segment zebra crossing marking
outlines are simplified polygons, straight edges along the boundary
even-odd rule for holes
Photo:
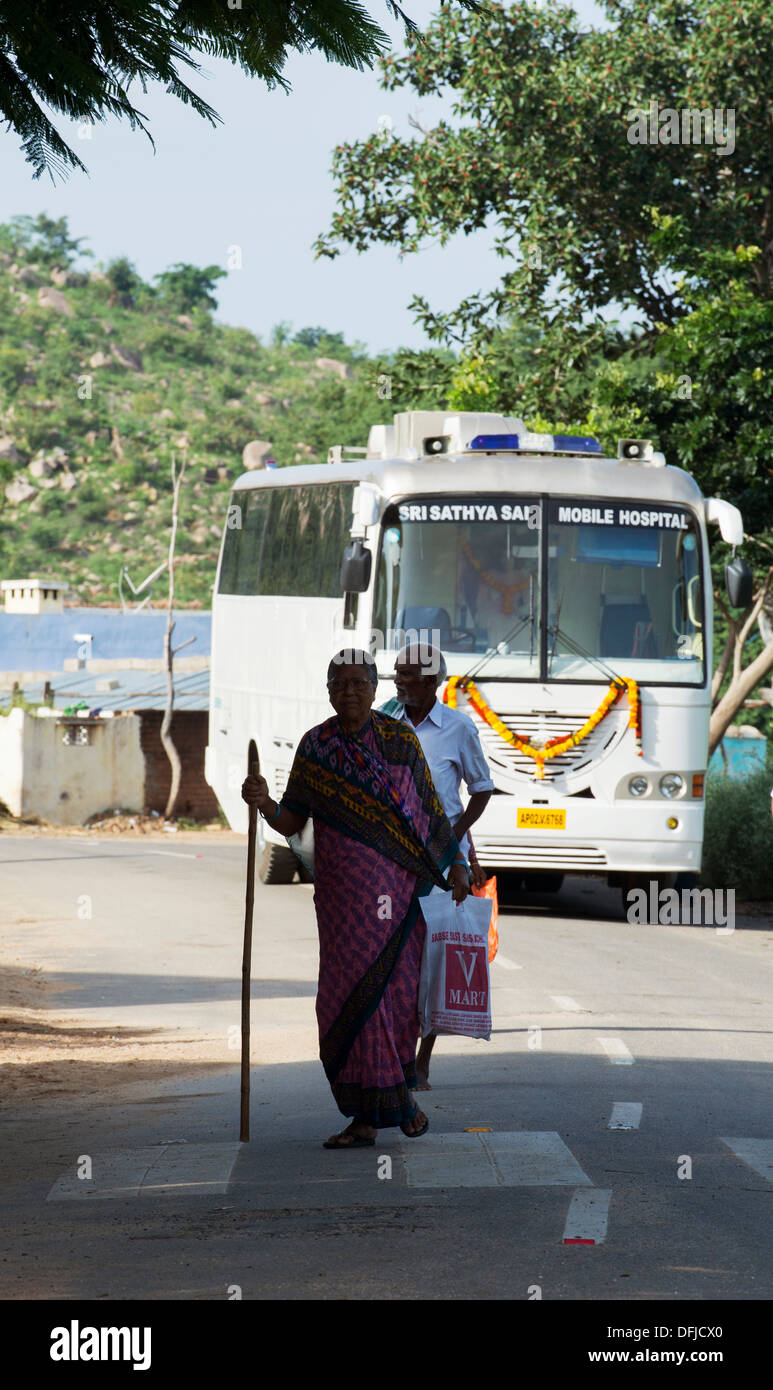
[[[132,1197],[198,1195],[206,1196],[226,1193],[241,1143],[233,1142],[190,1143],[184,1146],[168,1143],[132,1149],[110,1149],[90,1155],[91,1177],[78,1177],[78,1169],[85,1155],[73,1162],[72,1168],[59,1177],[48,1192],[46,1201],[118,1199]]]
[[[420,1149],[414,1141],[402,1142],[400,1148],[405,1167],[407,1185],[415,1187],[463,1187],[591,1185],[591,1181],[557,1132],[499,1132],[429,1133],[420,1140]]]

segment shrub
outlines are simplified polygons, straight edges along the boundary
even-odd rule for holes
[[[91,479],[87,479],[79,488],[77,500],[79,517],[86,521],[103,521],[106,512],[111,504],[104,492],[98,489]]]
[[[773,899],[773,822],[770,793],[773,780],[771,772],[763,769],[744,780],[711,777],[707,783],[702,879],[702,885],[712,888],[734,888],[740,900]]]

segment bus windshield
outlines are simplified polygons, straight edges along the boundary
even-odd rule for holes
[[[484,655],[486,677],[607,682],[614,673],[654,682],[702,685],[704,680],[700,533],[691,511],[680,505],[564,498],[542,502],[536,496],[433,496],[392,504],[384,515],[375,597],[374,628],[388,635],[382,645],[394,649],[404,633],[430,631],[446,653],[469,654],[471,661],[453,661],[453,670],[478,667]]]

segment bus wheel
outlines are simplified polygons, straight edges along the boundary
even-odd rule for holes
[[[264,884],[288,884],[293,882],[298,867],[298,863],[295,854],[288,848],[267,841],[259,860],[258,871],[260,879]]]

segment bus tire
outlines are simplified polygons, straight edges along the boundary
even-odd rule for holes
[[[261,882],[268,884],[288,884],[292,883],[298,868],[298,862],[295,855],[289,848],[266,842],[259,860],[258,872]]]

